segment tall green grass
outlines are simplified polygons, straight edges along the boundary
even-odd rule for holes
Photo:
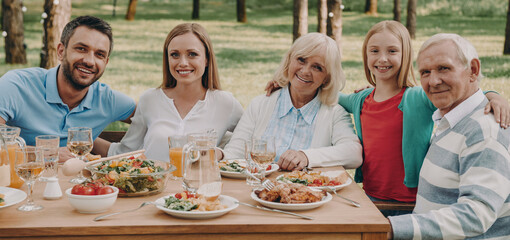
[[[219,66],[222,88],[232,93],[245,107],[254,96],[264,93],[263,88],[277,67],[283,55],[292,43],[292,0],[269,0],[247,1],[248,24],[236,23],[236,0],[201,0],[200,20],[195,21],[205,26],[212,39]],[[88,14],[98,16],[110,22],[113,28],[115,45],[109,63],[101,81],[137,100],[146,89],[158,86],[162,80],[162,52],[164,40],[168,32],[179,23],[191,21],[191,0],[139,0],[135,21],[130,22],[123,20],[128,1],[118,0],[117,17],[112,17],[112,1],[98,0],[73,0],[72,17]],[[441,32],[454,32],[466,37],[476,46],[482,61],[482,69],[487,78],[482,81],[482,88],[496,90],[508,98],[510,94],[510,87],[506,84],[510,71],[510,57],[502,54],[506,16],[496,12],[508,0],[486,0],[482,1],[468,0],[424,0],[419,2],[417,25],[417,39],[412,41],[416,52],[421,44],[431,35]],[[379,0],[380,13],[378,17],[366,16],[361,12],[365,9],[353,4],[366,1],[342,1],[348,11],[343,12],[343,66],[347,79],[347,85],[343,92],[349,92],[368,84],[364,77],[361,53],[361,47],[364,36],[372,25],[382,20],[392,19],[392,0]],[[28,10],[25,14],[25,38],[28,61],[26,65],[5,65],[4,41],[0,41],[0,75],[11,69],[38,66],[42,32],[41,17],[43,0],[23,0]],[[478,3],[489,8],[495,13],[487,16],[478,14],[460,14],[461,8],[450,14],[440,13],[444,3],[466,5]],[[309,1],[309,32],[316,31],[317,23],[316,1]],[[108,129],[125,129],[126,125],[115,124]],[[492,4],[498,8],[493,10]],[[485,7],[477,7],[480,11]]]

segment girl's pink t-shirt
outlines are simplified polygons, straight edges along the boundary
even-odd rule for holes
[[[408,188],[403,183],[405,174],[404,169],[402,153],[403,113],[398,107],[402,99],[405,89],[404,87],[401,92],[389,99],[382,102],[376,102],[373,97],[375,90],[365,99],[361,113],[361,122],[364,156],[364,162],[362,167],[363,177],[363,187],[366,193],[371,196],[376,198],[388,200],[395,200],[405,202],[412,202],[416,201],[417,188]]]

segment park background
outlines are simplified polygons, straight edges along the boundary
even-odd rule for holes
[[[271,78],[283,55],[292,44],[293,10],[293,0],[246,0],[247,23],[236,22],[236,0],[200,0],[200,20],[191,20],[192,0],[138,0],[135,21],[128,21],[124,18],[129,0],[117,0],[115,9],[113,4],[115,0],[72,0],[72,18],[82,15],[93,15],[103,18],[112,25],[114,37],[114,48],[104,74],[100,81],[138,100],[139,96],[147,89],[159,86],[162,81],[162,57],[163,44],[167,34],[176,25],[185,22],[198,22],[206,28],[212,40],[218,63],[222,89],[232,92],[245,108],[252,98],[263,93],[264,86]],[[415,56],[422,43],[429,37],[436,33],[445,32],[457,33],[471,41],[478,51],[482,64],[482,71],[485,77],[481,84],[482,89],[496,90],[508,99],[510,98],[510,85],[506,83],[510,75],[510,56],[503,53],[509,0],[419,0],[417,6],[416,37],[413,41]],[[346,87],[341,91],[348,93],[367,84],[364,74],[361,52],[362,43],[366,33],[372,25],[380,21],[393,19],[393,0],[378,0],[377,16],[365,14],[365,0],[343,0],[342,31],[342,64],[347,80]],[[0,40],[0,76],[12,69],[39,66],[43,27],[41,23],[44,0],[23,0],[26,10],[24,16],[25,42],[27,49],[27,64],[17,65],[6,64],[5,59],[4,42]],[[308,32],[317,32],[317,1],[308,0]],[[401,21],[405,26],[407,0],[401,0]],[[126,130],[128,126],[120,123],[112,123],[107,130]],[[112,16],[114,9],[117,16]]]

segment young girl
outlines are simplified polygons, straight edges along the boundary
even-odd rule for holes
[[[376,88],[367,89],[350,95],[341,94],[339,102],[347,111],[353,114],[358,137],[363,145],[364,162],[362,166],[356,170],[355,178],[356,182],[363,182],[363,187],[367,195],[374,201],[382,201],[415,202],[420,168],[427,152],[434,124],[431,117],[436,109],[425,94],[422,88],[413,86],[414,78],[412,63],[412,54],[411,41],[408,31],[401,23],[394,21],[383,21],[373,26],[368,32],[364,41],[362,50],[365,72],[368,82]],[[494,93],[490,93],[486,96],[493,101],[492,105],[503,104],[493,102],[506,101]],[[383,211],[384,216],[408,213],[403,211]],[[506,128],[506,123],[504,119],[500,124]]]
[[[169,33],[165,41],[163,51],[163,81],[160,87],[149,89],[141,96],[134,116],[130,128],[120,143],[112,143],[107,154],[112,155],[144,148],[148,158],[158,160],[169,161],[169,155],[168,136],[180,136],[213,128],[218,135],[218,144],[226,131],[233,131],[243,112],[241,104],[235,99],[231,93],[220,90],[220,85],[215,57],[211,42],[207,33],[203,27],[195,23],[185,23],[177,26]]]

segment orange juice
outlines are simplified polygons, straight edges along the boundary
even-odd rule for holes
[[[182,148],[170,148],[169,153],[170,159],[170,163],[176,167],[176,171],[172,172],[175,177],[182,177],[183,175],[183,171],[182,152]]]
[[[7,145],[9,159],[10,165],[10,183],[9,187],[15,188],[19,188],[23,185],[24,181],[16,174],[15,165],[16,158],[15,153],[16,149],[20,148],[17,144]],[[5,150],[0,153],[2,154],[2,158],[5,158]]]

